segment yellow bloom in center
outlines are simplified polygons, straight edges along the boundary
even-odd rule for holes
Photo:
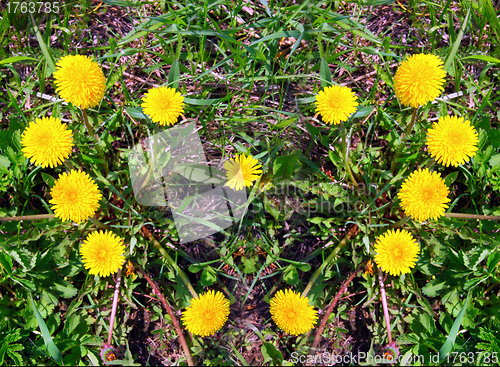
[[[90,217],[94,215],[99,206],[99,201],[102,197],[97,185],[90,177],[87,173],[80,171],[73,170],[68,173],[64,173],[59,176],[51,190],[52,199],[49,201],[57,217],[63,220],[71,220],[78,223],[86,220]]]
[[[85,269],[90,269],[88,274],[104,277],[116,273],[125,261],[123,256],[125,249],[122,238],[121,238],[109,231],[97,231],[88,235],[87,239],[83,243],[80,249],[80,253],[83,259]]]
[[[223,327],[228,318],[230,311],[229,306],[229,302],[222,293],[211,290],[197,298],[193,298],[190,305],[182,315],[182,320],[187,330],[194,334],[202,336],[210,336],[214,334]]]
[[[401,273],[405,274],[410,272],[410,269],[414,267],[419,251],[419,247],[416,241],[408,231],[404,230],[390,230],[378,237],[374,249],[376,253],[375,260],[382,270],[396,276],[400,275]]]
[[[448,206],[447,203],[451,200],[448,198],[449,190],[440,174],[436,172],[430,172],[427,168],[413,172],[404,182],[398,194],[398,196],[401,201],[401,205],[406,215],[411,216],[420,222],[425,221],[430,218],[436,219],[442,216]]]
[[[336,85],[327,87],[322,91],[320,91],[316,97],[316,112],[322,116],[324,122],[328,124],[340,124],[340,122],[345,121],[356,111],[358,104],[356,96],[350,88]]]
[[[236,155],[235,159],[230,159],[224,163],[224,167],[227,171],[226,175],[228,180],[226,185],[238,191],[241,190],[245,187],[251,186],[252,182],[258,179],[262,171],[259,167],[262,167],[257,160],[250,155],[247,158],[244,153],[240,155]]]
[[[435,158],[437,162],[446,166],[457,166],[464,163],[476,154],[478,141],[478,135],[476,131],[469,121],[457,116],[443,116],[427,132],[428,137],[427,141],[429,152],[433,158]]]
[[[60,59],[56,65],[57,69],[54,74],[56,89],[59,94],[66,102],[71,103],[75,106],[84,109],[97,106],[104,96],[106,84],[104,75],[100,66],[89,57],[81,55],[69,55]]]
[[[438,97],[443,89],[446,73],[443,68],[443,63],[438,56],[430,54],[418,54],[409,56],[406,60],[402,62],[396,73],[394,80],[394,85],[397,98],[401,101],[403,105],[414,107],[422,106]]]
[[[145,94],[142,100],[142,104],[141,105],[145,114],[149,116],[153,122],[161,123],[159,125],[173,125],[184,111],[184,97],[174,89],[169,87],[165,86],[151,89]]]
[[[290,335],[299,335],[307,332],[313,328],[318,318],[317,313],[311,305],[309,305],[309,299],[306,297],[302,297],[297,293],[287,288],[285,291],[279,290],[270,302],[270,312],[276,325]]]
[[[34,164],[43,168],[49,166],[52,168],[62,163],[70,155],[73,146],[72,131],[67,129],[67,126],[60,121],[62,120],[51,117],[43,117],[36,119],[36,122],[31,121],[29,125],[24,131],[21,140],[23,146],[22,150],[25,157],[30,159]]]

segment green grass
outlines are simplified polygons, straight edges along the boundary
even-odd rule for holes
[[[94,177],[103,195],[97,218],[125,240],[127,261],[150,276],[178,316],[191,300],[187,282],[200,294],[211,288],[223,292],[231,303],[230,319],[216,336],[203,338],[183,332],[195,363],[207,365],[304,364],[293,357],[308,354],[324,312],[312,332],[295,337],[284,334],[272,321],[267,305],[277,290],[288,288],[307,293],[315,310],[326,310],[347,277],[361,265],[362,269],[337,304],[322,331],[317,353],[382,355],[388,340],[377,277],[363,272],[368,259],[373,261],[375,239],[392,225],[409,230],[418,240],[422,252],[411,274],[385,279],[392,336],[404,358],[422,354],[426,364],[435,364],[434,354],[450,363],[498,365],[499,351],[500,246],[498,221],[445,217],[422,224],[404,217],[396,196],[405,178],[417,168],[430,166],[446,178],[451,200],[448,212],[476,215],[500,216],[499,50],[500,24],[492,1],[356,1],[352,2],[280,1],[144,2],[140,1],[61,1],[58,14],[9,14],[4,4],[0,10],[0,217],[51,214],[50,187],[67,166],[43,169],[33,166],[21,153],[21,134],[30,121],[43,116],[58,116],[74,131],[75,149],[68,162]],[[87,274],[78,251],[83,239],[98,226],[90,220],[78,225],[57,219],[0,222],[0,359],[11,365],[57,363],[87,365],[103,364],[99,350],[107,340],[116,277],[99,278]],[[261,162],[264,175],[259,183],[271,182],[275,185],[261,194],[258,185],[248,188],[248,210],[243,219],[225,231],[182,245],[169,209],[139,205],[133,196],[127,158],[132,147],[165,128],[151,122],[140,110],[141,98],[155,84],[175,87],[186,99],[183,124],[195,121],[208,161],[226,160],[238,153],[251,154]],[[140,272],[136,276],[123,277],[111,344],[122,363],[157,364],[187,363],[171,319]],[[81,111],[58,98],[52,74],[62,55],[90,55],[102,65],[107,84],[104,100],[87,112],[110,170],[106,177],[103,161],[84,125]],[[413,110],[400,104],[394,93],[393,80],[398,65],[407,55],[421,52],[437,54],[446,65],[446,87],[440,98],[419,109],[417,121],[390,173],[402,135],[410,121]],[[480,135],[479,149],[474,159],[457,168],[435,165],[425,148],[426,131],[440,116],[457,114],[470,120]],[[342,125],[326,125],[315,112],[315,94],[332,83],[349,85],[361,102],[357,113]],[[143,229],[154,233],[156,243]]]

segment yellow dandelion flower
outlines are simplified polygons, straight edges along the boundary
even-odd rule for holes
[[[226,174],[228,181],[226,185],[238,191],[244,189],[242,188],[251,186],[252,182],[258,179],[262,171],[259,167],[263,167],[259,163],[253,156],[249,155],[246,157],[244,153],[236,156],[235,159],[230,159],[224,163],[224,167],[227,171]]]
[[[411,216],[415,219],[421,222],[430,219],[436,220],[443,215],[448,205],[445,205],[451,200],[448,198],[449,190],[440,174],[436,172],[431,172],[427,169],[415,171],[405,180],[397,196],[401,201],[401,206],[407,216]]]
[[[51,190],[52,199],[49,201],[51,204],[56,216],[64,221],[69,220],[79,223],[86,220],[94,215],[99,206],[99,201],[102,197],[98,187],[94,180],[86,173],[81,171],[71,170],[69,174],[65,172],[59,176]]]
[[[478,134],[470,122],[461,117],[453,116],[444,116],[439,119],[437,123],[433,124],[432,128],[427,131],[428,138],[427,143],[431,157],[435,158],[437,162],[446,166],[457,166],[464,163],[476,154],[478,141]]]
[[[182,315],[182,320],[187,330],[194,334],[202,336],[210,336],[214,334],[223,327],[227,320],[230,312],[229,306],[229,302],[221,292],[216,292],[212,290],[198,297],[191,300],[191,304]]]
[[[84,241],[80,248],[80,254],[82,257],[85,269],[90,269],[88,274],[104,277],[117,272],[118,270],[125,262],[124,257],[125,247],[123,243],[123,239],[109,231],[97,231],[89,234],[85,241]]]
[[[61,120],[53,117],[44,117],[36,119],[36,122],[31,121],[29,125],[24,131],[21,139],[21,143],[24,147],[22,149],[24,156],[37,166],[48,167],[52,168],[62,163],[71,153],[73,145],[72,131],[67,129],[67,125],[62,123]]]
[[[409,56],[406,60],[402,62],[397,71],[394,80],[395,91],[397,98],[401,101],[403,105],[414,107],[422,106],[438,97],[443,89],[446,73],[443,68],[443,63],[438,56],[430,54],[418,54]]]
[[[375,250],[375,261],[382,270],[393,275],[398,276],[403,273],[404,274],[409,273],[410,269],[414,267],[419,251],[419,245],[413,237],[407,230],[389,230],[377,238],[374,250]]]
[[[54,74],[56,89],[59,94],[65,101],[83,109],[97,106],[104,96],[106,84],[106,81],[102,70],[98,63],[94,62],[91,57],[80,55],[71,55],[63,57],[59,60],[56,66],[57,69]]]
[[[340,122],[347,121],[348,118],[355,112],[358,105],[357,98],[354,92],[348,87],[333,85],[335,86],[325,87],[323,91],[320,91],[316,97],[316,112],[320,114],[324,122],[328,124],[340,124]]]
[[[141,105],[145,114],[149,116],[153,122],[161,123],[159,125],[172,125],[176,123],[178,118],[184,111],[184,97],[174,89],[169,87],[164,86],[157,88],[153,88],[148,91],[143,98]]]
[[[285,291],[279,290],[270,302],[270,312],[276,325],[290,335],[299,335],[307,332],[313,328],[318,318],[317,313],[309,303],[309,299],[287,288]]]
[[[373,270],[373,265],[371,260],[368,260],[367,265],[366,263],[364,275],[367,276],[369,273],[372,277],[374,275]]]

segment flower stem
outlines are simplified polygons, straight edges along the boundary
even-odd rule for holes
[[[447,212],[449,213],[444,213],[444,216],[447,217],[455,218],[472,219],[495,220],[500,220],[500,216],[493,216],[481,215],[469,214],[455,213]]]
[[[150,231],[144,226],[142,226],[141,231],[148,239],[152,241],[154,246],[162,255],[167,262],[175,269],[179,276],[186,286],[190,292],[193,298],[199,298],[197,293],[192,286],[188,278],[171,257]]]
[[[38,215],[28,215],[24,216],[6,217],[0,217],[0,222],[18,221],[27,220],[38,220],[49,219],[53,219],[55,218],[55,214],[40,214]]]
[[[388,311],[387,302],[384,284],[383,279],[383,274],[381,268],[378,268],[379,277],[379,281],[381,289],[381,296],[384,314],[388,336],[389,344],[392,343],[392,337],[391,333],[390,320]]]
[[[194,366],[194,363],[190,354],[189,348],[184,337],[182,330],[170,306],[167,301],[159,290],[157,286],[144,271],[140,271],[153,289],[153,292],[156,293],[171,319],[175,329],[179,337],[179,340],[182,347],[186,356],[186,361],[189,366]]]
[[[393,160],[391,164],[390,170],[392,175],[394,175],[395,167],[396,169],[397,160],[401,154],[402,150],[404,146],[404,140],[406,136],[410,134],[416,121],[416,119],[418,108],[414,108],[414,109],[410,123],[407,127],[406,131],[401,135],[400,140],[400,144],[397,150]]]
[[[328,266],[333,260],[344,246],[346,245],[348,240],[353,236],[359,226],[354,225],[347,233],[328,257],[316,271],[311,278],[308,284],[302,293],[302,297],[306,297],[308,293],[321,274]]]
[[[346,130],[342,121],[340,126],[341,130],[342,141],[343,155],[343,159],[346,170],[347,173],[353,183],[355,187],[358,187],[358,184],[354,176],[350,166],[348,157],[347,138]]]
[[[111,343],[113,328],[116,315],[117,303],[118,303],[119,291],[121,280],[121,269],[122,268],[118,269],[116,281],[114,296],[113,300],[112,309],[110,320],[110,324],[108,334],[108,338],[107,342],[110,346],[112,344]]]
[[[316,333],[314,340],[309,352],[309,355],[314,355],[316,351],[317,346],[321,338],[321,335],[328,321],[329,316],[338,302],[341,296],[346,290],[348,286],[361,269],[360,265],[349,277],[342,285],[324,315]]]
[[[105,176],[106,178],[109,172],[109,167],[106,159],[104,154],[99,145],[99,139],[97,135],[96,136],[92,127],[89,123],[87,114],[86,109],[81,108],[82,111],[84,123],[87,129],[89,134],[95,141],[95,147],[99,155],[103,161],[104,163]]]

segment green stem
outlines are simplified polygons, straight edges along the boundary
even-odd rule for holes
[[[0,217],[0,222],[18,221],[27,220],[36,220],[53,219],[55,218],[55,214],[40,214],[38,215],[17,216],[15,217]]]
[[[328,265],[330,264],[340,251],[347,243],[348,238],[347,234],[339,243],[336,247],[328,257],[316,271],[311,278],[308,284],[302,293],[302,297],[306,297],[308,293],[314,284],[318,279],[323,271],[327,269]]]
[[[448,212],[450,213],[444,213],[444,216],[447,217],[455,218],[472,219],[495,220],[500,220],[500,216],[494,216],[480,215],[470,214],[454,213]]]
[[[407,127],[406,131],[401,135],[400,140],[400,144],[397,150],[393,160],[391,164],[390,170],[392,175],[394,175],[395,167],[396,169],[397,160],[401,154],[402,150],[404,146],[404,140],[406,136],[410,134],[416,121],[416,119],[418,108],[414,108],[414,109],[410,123]]]
[[[342,121],[340,126],[341,130],[342,141],[343,153],[343,159],[347,174],[353,183],[355,187],[358,187],[358,184],[354,176],[349,163],[347,145],[347,137],[346,130],[343,123]]]
[[[163,257],[177,272],[179,276],[186,286],[190,292],[193,298],[199,298],[197,293],[192,286],[188,278],[171,257],[168,253],[150,231],[143,225],[142,231],[153,243],[154,247],[161,253]]]
[[[96,136],[92,127],[89,123],[87,114],[85,109],[82,108],[83,117],[84,123],[87,129],[89,134],[95,141],[95,147],[99,155],[103,161],[104,163],[105,177],[107,177],[109,173],[109,167],[106,159],[104,154],[99,145],[99,139],[97,135]]]

